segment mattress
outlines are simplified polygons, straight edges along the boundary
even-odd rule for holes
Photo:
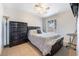
[[[36,34],[29,34],[29,39],[33,45],[34,45],[41,51],[43,55],[45,55],[49,53],[50,53],[52,46],[53,45],[57,42],[57,40],[61,38],[62,36],[58,34],[54,33],[48,33],[38,34],[34,33]]]

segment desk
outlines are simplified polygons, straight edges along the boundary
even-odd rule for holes
[[[70,37],[70,40],[67,46],[65,47],[69,47],[75,50],[76,50],[76,44],[73,43],[74,38],[76,41],[77,34],[75,33],[70,33],[66,35]],[[71,46],[75,46],[75,48],[73,47]]]

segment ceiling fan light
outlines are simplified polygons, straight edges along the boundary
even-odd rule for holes
[[[49,5],[42,3],[37,3],[39,4],[35,4],[35,6],[34,6],[36,11],[41,14],[47,13],[47,11],[51,8],[47,6]]]

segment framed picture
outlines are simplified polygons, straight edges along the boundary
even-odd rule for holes
[[[52,20],[49,20],[48,23],[48,28],[51,32],[52,31],[56,29],[56,19]]]
[[[52,28],[56,27],[56,20],[51,20],[49,21],[48,22],[48,27],[52,27]]]

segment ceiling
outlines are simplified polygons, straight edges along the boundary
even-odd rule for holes
[[[47,13],[43,14],[41,14],[41,15],[37,13],[34,9],[34,7],[35,3],[4,3],[3,5],[6,11],[7,10],[17,10],[25,12],[23,11],[28,12],[29,12],[39,16],[42,17],[46,17],[52,15],[59,14],[57,13],[63,12],[69,10],[71,10],[69,3],[47,3],[47,4],[50,8],[49,12],[48,10]]]

